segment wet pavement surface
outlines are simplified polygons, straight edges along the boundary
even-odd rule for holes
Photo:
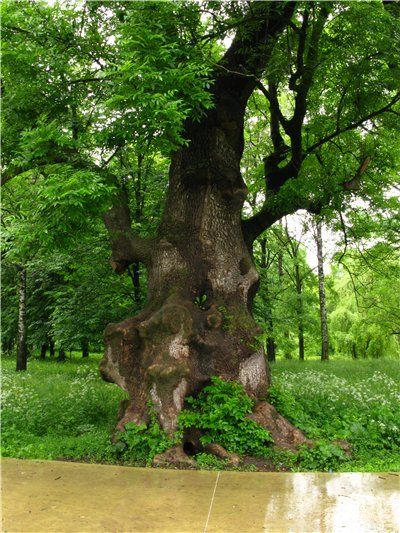
[[[37,461],[2,459],[2,503],[4,532],[147,532],[195,533],[254,532],[375,532],[400,532],[400,475],[396,473],[354,474],[210,472],[135,468],[48,461]]]

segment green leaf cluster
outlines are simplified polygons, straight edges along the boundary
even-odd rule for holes
[[[178,436],[171,438],[162,430],[155,414],[152,410],[149,424],[137,424],[133,422],[125,424],[124,430],[117,435],[113,450],[121,459],[131,462],[141,462],[150,467],[155,456],[165,451],[177,442]]]
[[[217,377],[213,377],[210,384],[204,388],[196,398],[192,397],[185,399],[190,407],[182,411],[179,417],[179,426],[182,430],[193,427],[202,431],[201,444],[215,443],[220,444],[229,452],[244,455],[262,456],[268,454],[268,446],[273,442],[269,432],[247,417],[252,410],[253,402],[245,392],[242,385],[235,382],[225,381]]]

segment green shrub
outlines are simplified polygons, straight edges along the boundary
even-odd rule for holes
[[[179,420],[181,430],[193,427],[199,429],[204,433],[201,439],[201,444],[216,443],[221,445],[229,452],[241,455],[253,455],[262,456],[268,453],[268,446],[272,441],[269,432],[250,419],[245,416],[252,411],[253,401],[247,396],[242,385],[235,382],[228,382],[216,377],[212,377],[210,385],[206,386],[196,398],[186,398],[190,408],[181,412]]]
[[[165,451],[169,448],[176,444],[179,439],[179,435],[177,433],[176,438],[172,439],[160,428],[155,412],[151,412],[151,419],[148,425],[143,424],[139,425],[133,422],[125,424],[125,431],[119,433],[116,440],[113,450],[119,457],[126,461],[135,463],[139,462],[144,463],[149,466],[156,455]]]
[[[347,458],[342,448],[337,445],[327,442],[321,441],[316,443],[312,449],[307,446],[302,446],[297,456],[298,470],[307,470],[330,471],[338,470],[343,462],[345,462]]]

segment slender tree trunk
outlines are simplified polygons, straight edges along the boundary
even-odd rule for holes
[[[143,214],[143,204],[144,200],[142,192],[143,170],[144,154],[138,154],[137,161],[137,170],[133,184],[135,203],[134,216],[137,223],[141,222]],[[136,304],[140,309],[142,302],[139,262],[135,261],[130,268],[129,271],[132,281],[134,290],[134,299]]]
[[[355,342],[352,342],[351,347],[351,354],[353,358],[354,359],[358,359],[357,349],[356,344]]]
[[[276,358],[276,347],[273,336],[272,338],[270,335],[267,339],[266,349],[267,351],[267,358],[269,362],[275,362]],[[274,327],[273,326],[272,319],[270,323],[270,328]]]
[[[284,274],[283,265],[283,254],[281,248],[278,253],[278,276],[280,287],[282,291]],[[284,358],[288,360],[292,359],[292,355],[288,349],[286,345],[285,344],[284,351]],[[289,332],[287,327],[285,325],[284,333],[284,337],[287,344],[289,343]],[[283,223],[282,219],[278,222],[282,229],[283,227]]]
[[[264,279],[264,289],[266,297],[266,320],[268,327],[268,335],[266,343],[267,358],[269,362],[274,362],[276,359],[276,345],[274,337],[274,327],[271,304],[268,281],[267,275],[265,272]],[[260,267],[266,269],[267,265],[266,260],[266,254],[267,240],[264,238],[260,240],[261,250],[261,256]]]
[[[356,344],[353,340],[352,345],[352,355],[353,359],[358,359],[358,356],[356,346]]]
[[[18,283],[19,305],[18,328],[18,339],[17,352],[16,371],[23,371],[27,369],[27,358],[28,354],[27,347],[27,336],[26,313],[26,270],[24,267],[20,267],[18,271]]]
[[[304,340],[304,333],[303,322],[301,318],[299,320],[298,326],[298,330],[299,356],[299,360],[304,361],[305,358],[304,353],[305,355]]]
[[[295,276],[297,299],[297,303],[296,307],[298,326],[298,346],[299,360],[304,361],[305,350],[304,345],[304,333],[303,310],[302,283],[298,262],[295,258]]]
[[[47,349],[48,347],[46,343],[42,343],[41,348],[40,354],[40,358],[41,360],[45,360],[46,356]]]
[[[266,301],[267,309],[267,318],[266,316],[268,327],[268,335],[266,343],[267,360],[270,362],[276,362],[276,344],[274,334],[274,324],[273,320],[271,303],[269,290],[268,289],[268,284],[266,288],[267,302]],[[267,280],[265,280],[265,281],[267,285]]]
[[[367,338],[366,343],[365,349],[364,352],[364,358],[368,358],[368,354],[367,353],[371,340],[371,338]]]
[[[325,281],[323,262],[322,224],[320,220],[316,225],[316,240],[317,248],[318,270],[318,279],[319,297],[320,313],[321,335],[321,360],[329,360],[329,341],[328,332],[327,311],[326,304]]]
[[[50,338],[49,341],[49,354],[52,359],[55,355],[55,344],[53,340],[53,339]]]
[[[82,357],[85,358],[89,357],[89,342],[87,339],[83,339],[81,342]]]
[[[65,348],[61,347],[62,348],[59,348],[58,356],[57,358],[57,362],[62,362],[66,361],[66,355]]]

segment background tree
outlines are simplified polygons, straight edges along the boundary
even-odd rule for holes
[[[316,220],[315,225],[315,239],[317,251],[318,269],[318,280],[319,302],[320,313],[321,335],[321,360],[329,360],[329,340],[327,314],[326,297],[325,285],[324,262],[324,257],[322,233],[322,224],[321,220]]]

